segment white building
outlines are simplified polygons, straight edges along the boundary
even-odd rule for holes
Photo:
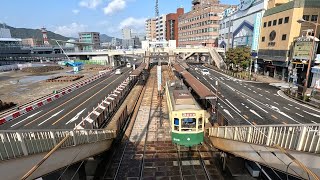
[[[125,39],[131,39],[132,37],[132,30],[129,28],[126,27],[122,29],[122,38]]]
[[[162,15],[157,18],[156,19],[156,40],[159,41],[165,41],[166,39],[166,15]]]
[[[0,38],[11,38],[11,34],[9,29],[5,28],[0,28]]]
[[[241,46],[250,46],[252,51],[256,51],[260,48],[258,48],[260,34],[260,30],[262,18],[266,9],[267,9],[268,0],[242,0],[240,4],[237,9],[226,9],[224,14],[224,18],[220,21],[219,38],[219,47],[226,48],[226,49]]]

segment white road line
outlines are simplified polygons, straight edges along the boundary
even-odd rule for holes
[[[303,110],[303,112],[304,112],[310,115],[320,118],[320,115],[316,114]]]
[[[270,93],[269,91],[265,91],[265,92]]]
[[[294,105],[289,104],[288,105],[292,107]]]
[[[259,90],[263,90],[261,88],[257,88]]]
[[[248,109],[250,107],[246,106],[244,106]]]
[[[270,101],[270,99],[266,97],[266,99]]]
[[[261,94],[259,94],[259,96],[264,96]]]
[[[278,94],[274,94],[276,96],[280,96]]]
[[[238,109],[231,103],[230,102],[228,99],[225,99],[232,107],[240,113],[242,112]]]
[[[225,109],[222,110],[227,113],[232,119],[233,117],[229,111]]]
[[[286,107],[282,107],[285,109],[290,111],[290,109]]]
[[[258,113],[251,109],[250,108],[250,112],[251,112],[260,118],[263,119]]]
[[[11,127],[13,127],[27,120],[27,119],[31,119],[29,118],[33,117],[42,111],[43,110],[40,111],[35,113],[20,121],[12,125]]]
[[[84,112],[86,108],[76,114],[76,116],[74,117],[66,123],[66,125],[72,122],[73,122],[79,118],[79,117],[83,112],[83,110]]]
[[[243,95],[241,96],[244,98],[245,98]]]
[[[283,112],[279,111],[277,112],[279,113],[286,117],[299,124],[301,124],[301,123],[295,120],[291,117]]]
[[[247,88],[250,90],[251,92],[251,88]]]
[[[294,108],[300,110],[300,108],[298,107],[296,107]]]
[[[245,86],[244,86],[245,88],[247,87]]]
[[[246,104],[242,103],[240,103],[244,106]]]
[[[315,122],[316,121],[310,121],[314,123],[315,124],[319,124]]]
[[[52,118],[56,116],[61,113],[64,109],[54,114],[50,117],[44,121],[38,124],[38,126],[39,126],[46,122]]]
[[[301,117],[305,117],[301,115],[302,114],[296,113],[295,114]]]
[[[290,99],[289,97],[285,96],[281,90],[278,90],[277,92],[279,95],[280,96],[285,99],[292,102],[297,104],[306,108],[311,109],[314,111],[319,112],[319,110],[307,105],[299,103],[294,100]]]
[[[278,105],[280,104],[276,102],[275,102],[274,103]]]
[[[256,93],[256,91],[254,91],[252,92]]]
[[[246,100],[248,101],[260,109],[266,113],[268,113],[268,112],[259,106],[248,99]]]

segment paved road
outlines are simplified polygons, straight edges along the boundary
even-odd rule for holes
[[[320,110],[297,102],[284,96],[279,89],[268,84],[239,80],[213,70],[209,69],[211,75],[203,76],[199,70],[206,67],[199,65],[190,65],[190,72],[215,93],[217,88],[216,81],[218,81],[218,90],[220,98],[218,102],[218,108],[228,120],[229,124],[238,125],[253,123],[260,125],[267,124],[298,124],[303,123],[313,124],[320,123]],[[197,66],[198,70],[194,70]]]
[[[77,90],[50,103],[45,105],[42,107],[9,122],[1,126],[0,125],[0,130],[32,129],[69,129],[74,128],[76,124],[80,123],[83,117],[93,110],[101,100],[109,94],[122,82],[128,77],[131,70],[131,68],[122,68],[123,74],[121,75],[115,75],[114,72],[108,76],[99,79]]]

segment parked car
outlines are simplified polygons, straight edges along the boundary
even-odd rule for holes
[[[118,75],[122,74],[121,69],[116,69],[115,74]]]
[[[210,74],[208,70],[206,69],[202,69],[201,71],[202,75],[209,75]]]

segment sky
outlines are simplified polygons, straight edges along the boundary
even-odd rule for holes
[[[68,37],[78,37],[78,32],[85,31],[93,31],[112,36],[121,38],[121,29],[124,27],[129,27],[138,32],[143,32],[145,21],[148,18],[154,17],[154,12],[155,0],[1,0],[0,23],[5,23],[10,26],[17,27],[31,28],[35,29],[45,27],[49,30]],[[191,10],[191,0],[159,0],[159,10],[160,14],[165,14],[175,12],[177,7],[184,7],[186,12]],[[238,4],[240,0],[221,0],[220,2],[224,4]]]

